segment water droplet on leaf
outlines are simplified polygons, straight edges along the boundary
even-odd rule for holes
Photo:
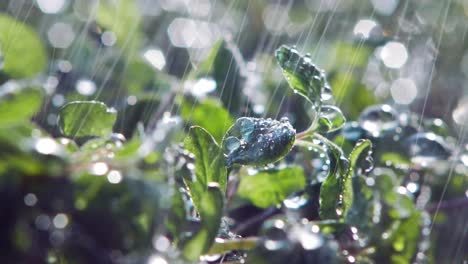
[[[422,133],[417,133],[408,138],[405,145],[407,149],[407,152],[413,162],[423,165],[429,165],[429,163],[438,160],[445,160],[449,158],[451,154],[451,152],[443,138],[439,136],[432,133],[428,133],[420,132]]]
[[[397,128],[399,124],[397,112],[389,105],[378,105],[374,106],[371,106],[365,109],[360,116],[359,123],[363,129],[367,131],[371,136],[375,137],[379,137],[384,136],[392,132]]]

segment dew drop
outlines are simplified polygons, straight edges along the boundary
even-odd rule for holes
[[[361,127],[374,137],[379,137],[383,136],[396,129],[399,124],[397,112],[389,105],[378,105],[376,106],[371,106],[365,109],[359,118],[359,123]]]
[[[241,145],[240,140],[235,137],[231,137],[233,136],[226,138],[225,142],[224,140],[224,145],[225,151],[229,154],[233,152],[238,149]]]
[[[408,155],[411,157],[411,161],[421,165],[426,166],[431,162],[438,160],[445,160],[449,158],[451,154],[451,152],[447,146],[443,138],[432,133],[421,132],[413,135],[407,139],[405,144]]]

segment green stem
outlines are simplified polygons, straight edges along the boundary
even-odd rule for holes
[[[304,131],[296,134],[296,140],[294,144],[300,146],[310,146],[312,145],[321,148],[323,148],[309,141],[307,141],[301,140],[307,137],[314,137],[325,143],[328,146],[341,151],[341,148],[339,147],[333,142],[327,138],[320,134],[312,130],[306,130]]]

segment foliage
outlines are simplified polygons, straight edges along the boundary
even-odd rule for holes
[[[115,33],[119,55],[111,68],[116,67],[113,83],[122,94],[105,92],[108,77],[97,74],[102,86],[94,95],[69,91],[76,69],[61,69],[53,76],[28,79],[44,71],[47,64],[46,53],[36,33],[28,26],[6,15],[0,15],[0,49],[5,59],[0,88],[0,200],[0,261],[7,263],[25,262],[102,263],[222,263],[389,263],[434,262],[433,249],[441,245],[437,238],[430,237],[431,229],[443,222],[431,206],[449,192],[450,198],[465,197],[467,149],[455,151],[452,143],[456,141],[442,121],[415,116],[387,104],[373,105],[378,100],[348,74],[334,73],[329,84],[324,71],[312,62],[312,55],[299,52],[297,48],[283,45],[277,49],[274,55],[292,93],[285,99],[291,103],[292,112],[281,112],[273,94],[271,107],[285,115],[277,121],[267,109],[260,115],[244,93],[243,86],[253,86],[241,54],[229,39],[217,41],[206,59],[199,61],[186,77],[174,77],[158,71],[138,53],[142,39],[142,20],[133,1],[121,1],[115,6],[112,1],[102,1],[97,10],[96,24]],[[344,44],[334,47],[339,57],[358,50],[355,58],[346,58],[343,63],[364,67],[371,55],[370,48]],[[201,79],[212,81],[217,89],[205,93],[186,91]],[[348,122],[338,103],[354,97],[358,105],[350,110]],[[274,74],[265,73],[265,83],[276,81]],[[49,85],[56,78],[59,84],[54,95]],[[93,63],[85,61],[72,62],[86,69]],[[127,24],[132,27],[135,37],[127,36]],[[24,40],[17,45],[9,44],[14,37]],[[117,23],[111,18],[116,14],[122,19]],[[11,23],[19,28],[10,32]],[[120,67],[129,69],[124,75]],[[453,175],[446,182],[444,175]]]

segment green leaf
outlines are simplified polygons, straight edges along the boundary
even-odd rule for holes
[[[347,177],[346,170],[349,165],[349,161],[344,156],[341,150],[337,146],[330,142],[326,142],[326,149],[330,160],[329,173],[321,186],[319,200],[320,198],[320,203],[319,214],[322,220],[329,219],[342,219],[346,214],[353,200],[353,193],[351,180]]]
[[[199,102],[193,104],[186,100],[182,104],[181,115],[184,120],[194,125],[200,126],[204,128],[215,138],[217,142],[221,142],[224,135],[227,130],[232,124],[234,122],[229,113],[220,103],[220,102],[212,98],[207,98]]]
[[[367,159],[366,161],[368,162],[372,162],[371,156],[372,152],[372,143],[371,141],[366,139],[367,140],[358,140],[354,148],[351,152],[349,156],[349,160],[350,164],[347,171],[347,175],[348,177],[352,177],[354,173],[354,171],[359,160],[362,156],[362,154],[365,154]],[[367,164],[371,167],[372,167],[373,164]]]
[[[42,91],[36,87],[21,87],[16,85],[16,83],[7,83],[0,87],[0,127],[9,126],[27,121],[40,109],[42,103],[43,95]]]
[[[195,180],[189,179],[185,179],[185,182],[188,187],[196,208],[198,209],[200,213],[201,200],[208,187],[208,182],[215,182],[219,184],[220,188],[224,193],[226,189],[227,173],[224,163],[224,157],[221,149],[217,144],[213,137],[204,128],[197,126],[191,127],[187,138],[184,143],[186,149],[195,155]]]
[[[211,182],[206,186],[208,187],[204,193],[202,193],[198,209],[201,217],[201,227],[196,234],[183,244],[183,255],[187,260],[194,261],[198,259],[200,255],[208,251],[213,243],[220,227],[223,205],[223,193],[219,187],[221,187],[216,183]]]
[[[352,182],[352,178],[357,163],[362,154],[366,151],[367,156],[369,156],[372,145],[369,140],[362,140],[357,142],[348,159],[344,158],[342,151],[334,143],[327,141],[325,142],[331,154],[330,156],[330,171],[334,173],[329,174],[321,186],[320,195],[320,217],[323,219],[341,219],[347,215],[353,203],[354,196]]]
[[[392,242],[391,245],[392,248],[395,253],[391,257],[393,263],[406,263],[411,262],[417,250],[417,246],[420,235],[420,229],[422,222],[421,213],[414,209],[410,217],[402,220],[397,229],[393,233],[389,240]],[[396,258],[401,261],[396,261],[395,257]]]
[[[2,70],[0,66],[0,72],[3,72],[13,78],[18,79],[32,77],[43,71],[47,65],[46,51],[37,33],[27,25],[5,14],[0,14],[0,54],[3,53],[4,61]]]
[[[306,181],[302,167],[296,166],[292,167],[288,167],[280,170],[276,169],[271,170],[261,171],[252,176],[246,175],[241,178],[237,195],[242,198],[249,200],[253,204],[258,207],[265,208],[276,205],[280,203],[291,194],[297,191],[304,189]]]
[[[74,101],[63,106],[60,110],[58,120],[58,124],[63,135],[74,138],[80,138],[94,136],[109,136],[112,132],[112,128],[116,120],[117,114],[113,109],[109,109],[104,103],[96,101]]]
[[[302,55],[294,48],[286,46],[282,46],[276,50],[275,55],[284,75],[290,86],[294,91],[305,98],[313,104],[314,108],[318,108],[321,104],[322,98],[327,100],[331,98],[331,90],[324,72],[313,64],[309,55]]]
[[[346,120],[346,119],[341,111],[338,107],[330,105],[325,105],[321,107],[318,121],[315,128],[312,128],[318,132],[322,133],[326,133],[335,131],[341,128],[345,124]]]

